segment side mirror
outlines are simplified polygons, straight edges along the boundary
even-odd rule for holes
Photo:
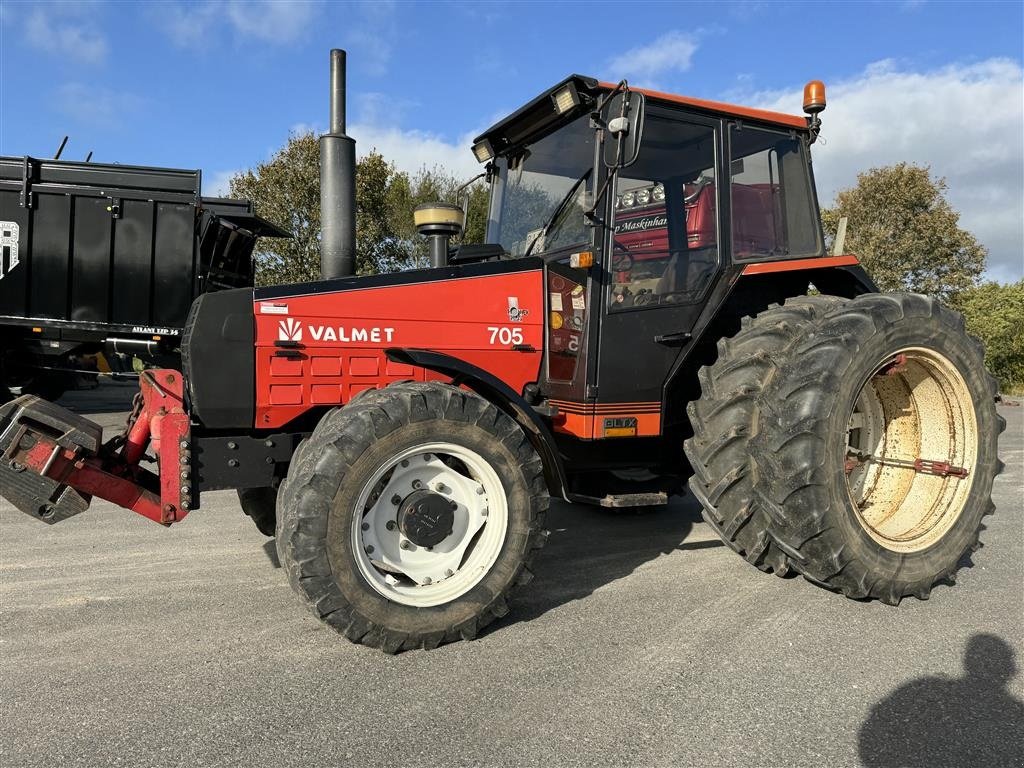
[[[644,123],[645,99],[644,94],[628,91],[616,95],[603,107],[601,116],[608,128],[604,142],[604,162],[608,168],[624,168],[636,162],[640,147]]]

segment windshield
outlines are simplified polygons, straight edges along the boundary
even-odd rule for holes
[[[492,182],[487,242],[501,244],[512,256],[523,256],[528,250],[535,255],[588,241],[589,235],[582,212],[590,207],[593,194],[594,133],[587,116],[583,116],[533,144],[513,157],[502,157],[495,161],[498,172]],[[547,233],[541,232],[550,220]]]

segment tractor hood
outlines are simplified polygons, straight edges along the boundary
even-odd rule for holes
[[[543,261],[534,257],[242,290],[230,290],[204,295],[193,305],[182,341],[183,370],[192,418],[207,429],[277,429],[326,407],[341,406],[361,391],[380,387],[397,380],[423,380],[430,373],[396,361],[388,353],[400,350],[431,350],[494,373],[516,393],[538,377],[543,339]]]

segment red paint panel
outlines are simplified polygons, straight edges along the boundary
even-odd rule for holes
[[[332,356],[316,356],[311,358],[310,363],[310,372],[312,376],[330,376],[337,377],[341,375],[341,361],[340,357]]]
[[[415,368],[413,366],[388,360],[386,366],[386,372],[388,376],[401,377],[410,377],[414,375]]]
[[[351,376],[377,376],[380,368],[380,359],[377,357],[351,357],[349,361],[349,371]]]
[[[342,404],[361,390],[384,386],[395,380],[437,380],[445,377],[422,369],[387,361],[385,351],[391,348],[431,350],[447,354],[490,372],[521,394],[526,383],[537,381],[543,352],[543,290],[541,270],[323,293],[275,299],[275,305],[286,307],[287,314],[263,314],[255,307],[256,337],[256,427],[279,427],[316,405]],[[297,350],[310,357],[301,383],[285,385],[273,383],[275,342],[281,340],[297,342]]]
[[[289,377],[302,375],[302,366],[303,360],[297,359],[278,357],[272,357],[270,361],[270,372],[272,376],[284,376]]]
[[[302,404],[303,390],[303,385],[271,385],[269,388],[271,406],[288,405]]]
[[[338,384],[314,384],[310,386],[311,398],[311,402],[315,404],[334,404],[342,401],[342,386]]]
[[[857,257],[852,255],[844,255],[829,257],[820,257],[782,261],[764,262],[747,265],[743,270],[743,275],[754,275],[778,272],[825,268],[856,265],[860,262]]]

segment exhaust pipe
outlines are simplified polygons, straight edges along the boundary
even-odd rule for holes
[[[321,233],[321,279],[352,276],[355,272],[355,140],[345,134],[346,122],[346,54],[344,50],[332,49],[330,55],[330,131],[320,137]]]

